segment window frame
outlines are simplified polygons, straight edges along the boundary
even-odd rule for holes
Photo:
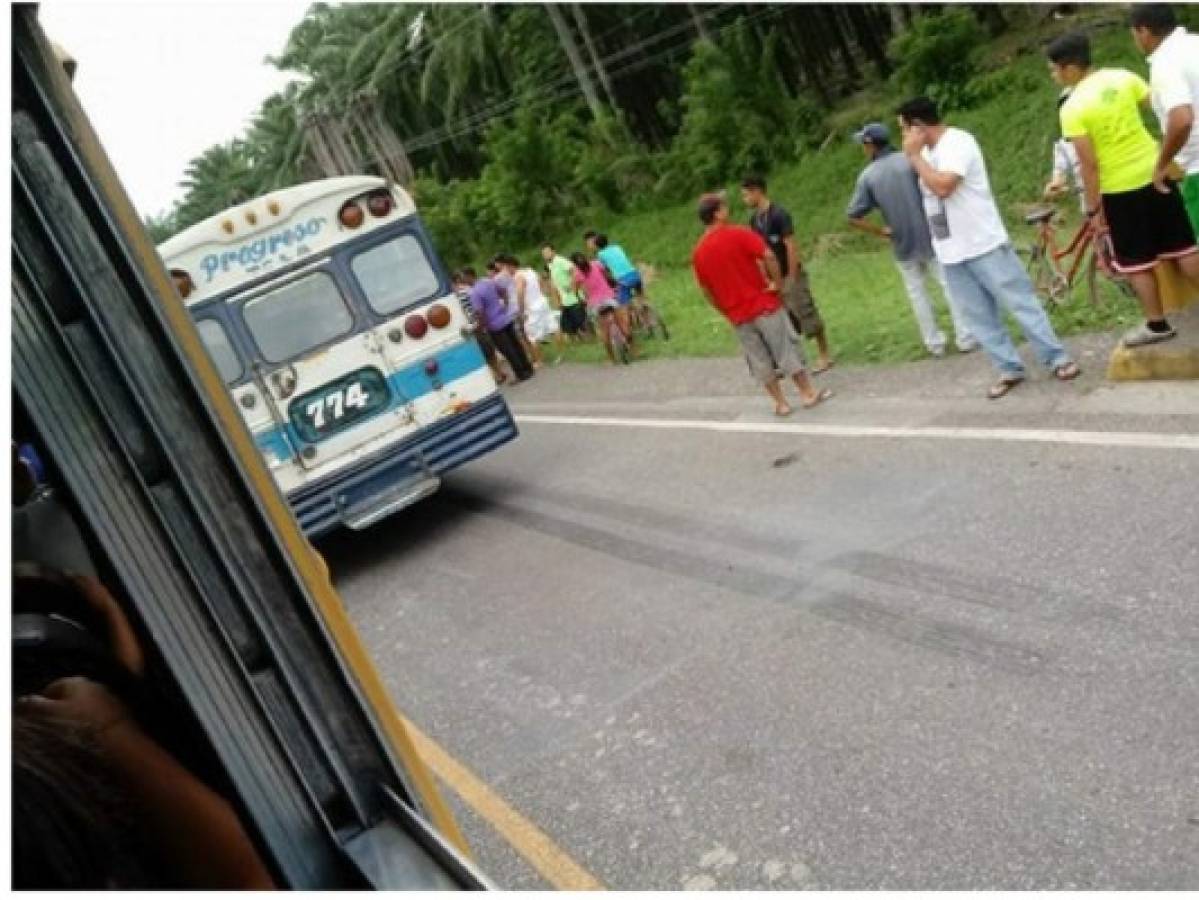
[[[226,386],[231,388],[241,382],[246,376],[249,367],[237,343],[234,331],[219,315],[210,314],[206,315],[197,315],[193,320],[197,330],[200,334],[200,338]],[[203,333],[203,326],[207,323],[212,323],[219,327],[238,365],[237,375],[228,378],[222,370],[216,356],[209,347]]]
[[[410,309],[429,303],[446,294],[445,280],[442,276],[438,257],[433,252],[421,228],[385,232],[378,239],[347,249],[343,260],[343,264],[369,313],[383,321],[402,315]],[[353,264],[363,256],[389,244],[404,240],[410,240],[416,244],[433,279],[433,289],[406,301],[391,309],[385,310],[377,308]]]
[[[236,306],[239,320],[254,348],[258,359],[267,366],[281,366],[302,358],[345,339],[358,331],[358,318],[355,305],[347,295],[335,269],[328,265],[326,260],[322,264],[294,272],[286,279],[262,285],[252,293],[231,299],[229,303]],[[348,327],[337,334],[322,340],[302,350],[278,359],[270,357],[265,351],[246,315],[246,306],[271,294],[286,289],[302,280],[319,274],[330,281],[338,298],[349,317]]]

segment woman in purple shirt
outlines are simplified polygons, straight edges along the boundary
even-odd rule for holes
[[[469,301],[474,311],[478,326],[487,332],[498,351],[505,357],[518,381],[524,381],[533,376],[534,372],[516,334],[514,323],[517,313],[515,304],[508,304],[501,296],[494,281],[490,279],[479,279],[473,268],[465,267],[455,275],[455,283],[463,286],[469,291]]]

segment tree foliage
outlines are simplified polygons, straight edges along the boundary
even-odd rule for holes
[[[183,178],[184,200],[154,223],[157,236],[183,228],[236,202],[320,175],[304,139],[313,115],[341,115],[367,93],[404,144],[418,174],[412,189],[439,244],[454,258],[486,253],[498,240],[508,246],[525,246],[597,209],[619,211],[667,200],[794,157],[823,138],[825,113],[867,81],[893,75],[900,86],[942,94],[955,79],[970,80],[984,30],[970,10],[953,8],[929,15],[932,5],[894,10],[884,4],[592,4],[561,6],[556,30],[543,4],[313,4],[291,32],[283,51],[269,62],[296,78],[285,90],[267,99],[244,133],[205,151],[189,164]],[[583,79],[603,102],[599,111],[581,102]],[[988,25],[995,29],[1003,14],[987,13]]]

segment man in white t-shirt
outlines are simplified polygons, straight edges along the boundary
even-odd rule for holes
[[[999,371],[1000,378],[988,391],[989,398],[999,399],[1025,379],[1025,367],[1009,335],[1001,313],[1004,307],[1017,321],[1041,363],[1061,381],[1073,380],[1081,371],[1065,351],[1035,293],[1034,287],[1012,246],[992,194],[984,159],[975,137],[965,131],[942,124],[935,102],[921,96],[905,103],[897,110],[903,134],[903,148],[918,176],[935,253],[945,271],[947,283],[966,316],[971,331]]]
[[[1156,184],[1164,182],[1172,162],[1176,162],[1184,174],[1181,192],[1193,230],[1199,235],[1199,127],[1194,126],[1199,113],[1199,37],[1179,26],[1172,8],[1166,4],[1138,4],[1131,7],[1129,21],[1134,41],[1147,56],[1150,67],[1151,104],[1159,121],[1163,137],[1154,179]]]

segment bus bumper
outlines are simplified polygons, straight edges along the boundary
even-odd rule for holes
[[[365,460],[292,492],[287,497],[306,535],[312,539],[341,527],[363,528],[433,493],[439,484],[441,474],[489,452],[516,437],[517,427],[499,391],[492,395]]]

